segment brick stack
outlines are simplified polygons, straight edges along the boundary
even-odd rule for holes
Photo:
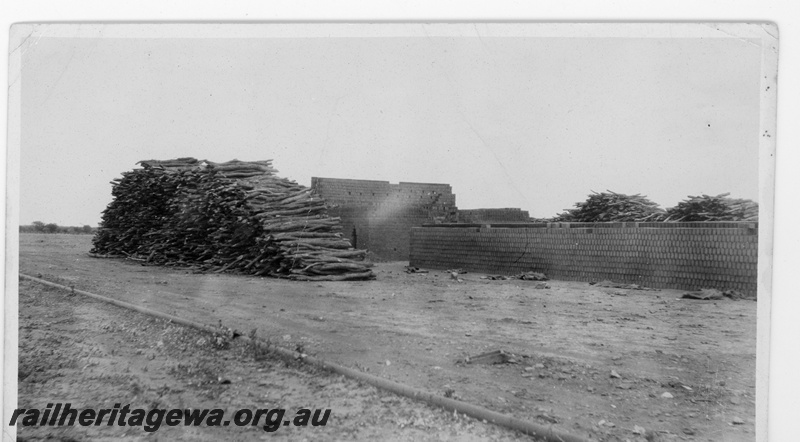
[[[449,184],[399,182],[399,184],[392,184],[386,181],[338,179],[313,177],[312,182],[312,189],[329,203],[328,213],[341,219],[344,234],[348,236],[355,247],[368,249],[373,258],[388,260],[408,260],[410,228],[433,222],[443,221],[452,216],[456,210],[455,197]]]
[[[585,281],[611,280],[623,283],[633,283],[654,287],[692,290],[702,288],[732,289],[755,297],[757,285],[758,230],[757,223],[737,222],[692,223],[557,223],[495,228],[450,225],[413,228],[411,236],[410,266],[438,269],[459,268],[477,272],[512,274],[525,271],[543,272],[554,279]]]

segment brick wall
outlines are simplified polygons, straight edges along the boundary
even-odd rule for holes
[[[545,273],[554,280],[599,281],[605,279],[623,283],[634,283],[656,288],[695,289],[703,288],[734,289],[749,295],[755,295],[757,284],[757,223],[708,223],[564,223],[479,226],[469,224],[419,227],[411,229],[410,266],[437,269],[460,268],[477,272],[509,274],[532,270]]]
[[[373,258],[387,260],[409,260],[410,228],[443,220],[456,211],[455,198],[450,185],[431,183],[404,183],[392,184],[386,181],[356,180],[312,177],[312,189],[325,199],[329,205],[328,212],[330,216],[340,217],[344,233],[351,241],[355,240],[354,247],[368,250]],[[353,234],[354,228],[356,234],[354,239]]]

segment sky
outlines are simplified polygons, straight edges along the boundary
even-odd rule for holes
[[[44,36],[24,46],[21,77],[20,223],[54,222],[60,225],[97,225],[111,197],[111,180],[132,169],[137,161],[191,156],[212,161],[273,159],[280,175],[310,186],[311,176],[451,184],[459,209],[518,207],[537,217],[551,217],[585,200],[592,190],[642,194],[667,209],[691,195],[730,193],[732,197],[758,200],[761,48],[751,40],[735,38],[368,37],[323,38],[55,38]]]

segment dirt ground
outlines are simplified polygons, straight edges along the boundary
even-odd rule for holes
[[[404,263],[376,264],[377,280],[361,282],[298,282],[224,274],[198,274],[189,269],[145,266],[126,260],[88,258],[90,235],[22,235],[20,241],[20,272],[208,324],[222,324],[246,333],[255,328],[259,336],[328,360],[418,388],[439,393],[580,436],[603,441],[680,440],[747,441],[754,439],[755,391],[756,301],[706,301],[679,299],[682,292],[674,290],[647,291],[598,287],[579,282],[547,281],[547,289],[532,281],[490,281],[477,274],[462,274],[458,282],[444,272],[405,274]],[[472,421],[451,421],[452,416],[395,398],[407,408],[397,413],[397,405],[377,397],[393,397],[349,381],[284,366],[287,371],[274,385],[293,385],[274,404],[300,404],[322,409],[329,402],[340,428],[326,427],[307,434],[313,439],[419,439],[510,438],[519,437]],[[194,347],[186,352],[170,352],[158,370],[152,365],[145,377],[139,368],[133,376],[150,391],[158,385],[190,391],[166,367],[170,364],[225,364],[234,352],[195,353]],[[256,407],[253,382],[245,380],[236,394],[202,400],[198,393],[166,394],[171,402],[182,396],[187,406],[227,404],[223,398],[241,398],[241,407]],[[105,319],[89,313],[72,316],[78,330],[121,324],[132,314],[109,308]],[[152,332],[138,331],[143,344],[133,344],[116,362],[130,367],[147,364],[135,345],[158,346],[155,323]],[[511,362],[493,365],[462,363],[465,357],[497,349],[513,355]],[[20,377],[20,402],[49,400],[52,389],[36,390]],[[57,333],[54,324],[71,317],[55,309],[50,320],[32,326],[31,333]],[[409,410],[425,410],[419,435],[401,426]],[[31,358],[29,364],[50,367],[48,356],[21,344],[20,359]],[[102,389],[105,400],[132,400],[137,390],[121,386],[115,389]],[[230,378],[256,379],[256,365],[235,362]],[[87,395],[78,387],[62,396],[75,402],[97,403],[97,392]],[[39,316],[21,294],[20,325]],[[118,375],[117,367],[102,364],[90,367],[94,377]],[[75,295],[69,302],[77,309],[98,309],[97,304]],[[364,398],[348,406],[335,399],[351,389]],[[82,370],[64,374],[79,385],[94,384]],[[90,346],[99,346],[85,332],[73,338]],[[338,385],[328,398],[319,393],[319,385]],[[83,364],[88,354],[88,347],[74,357]]]
[[[239,341],[226,339],[38,284],[23,279],[20,284],[19,408],[45,408],[47,403],[70,402],[73,408],[112,408],[116,402],[147,410],[158,408],[221,408],[229,419],[239,409],[284,408],[288,413],[303,408],[333,410],[325,426],[283,427],[274,432],[265,432],[262,427],[161,426],[151,434],[138,427],[103,426],[18,427],[19,440],[181,440],[204,441],[237,440],[381,440],[386,438],[404,441],[431,440],[523,440],[523,436],[471,419],[461,417],[383,392],[355,381],[291,361],[286,361]]]

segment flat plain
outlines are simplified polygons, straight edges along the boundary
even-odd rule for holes
[[[489,280],[486,275],[467,273],[454,280],[449,272],[405,273],[405,262],[377,263],[375,281],[341,282],[301,282],[227,274],[201,274],[190,268],[145,266],[131,260],[90,258],[91,235],[21,234],[19,272],[209,325],[222,325],[335,363],[594,440],[684,440],[745,441],[754,440],[756,340],[756,303],[751,300],[708,301],[681,299],[682,291],[608,288],[572,281]],[[187,407],[291,407],[332,408],[332,424],[326,427],[282,429],[268,436],[340,440],[516,440],[525,436],[419,404],[297,363],[255,359],[235,338],[228,348],[215,348],[203,334],[69,293],[25,281],[20,283],[19,405],[44,408],[45,402],[66,401],[96,407],[117,402],[153,401]],[[154,433],[105,426],[98,435],[72,428],[69,437],[76,439],[101,437],[213,439],[217,437],[251,439],[257,436],[237,428],[164,428]],[[500,364],[465,363],[470,357],[501,349],[506,356]],[[20,430],[20,435],[36,439],[50,437],[43,429]]]

